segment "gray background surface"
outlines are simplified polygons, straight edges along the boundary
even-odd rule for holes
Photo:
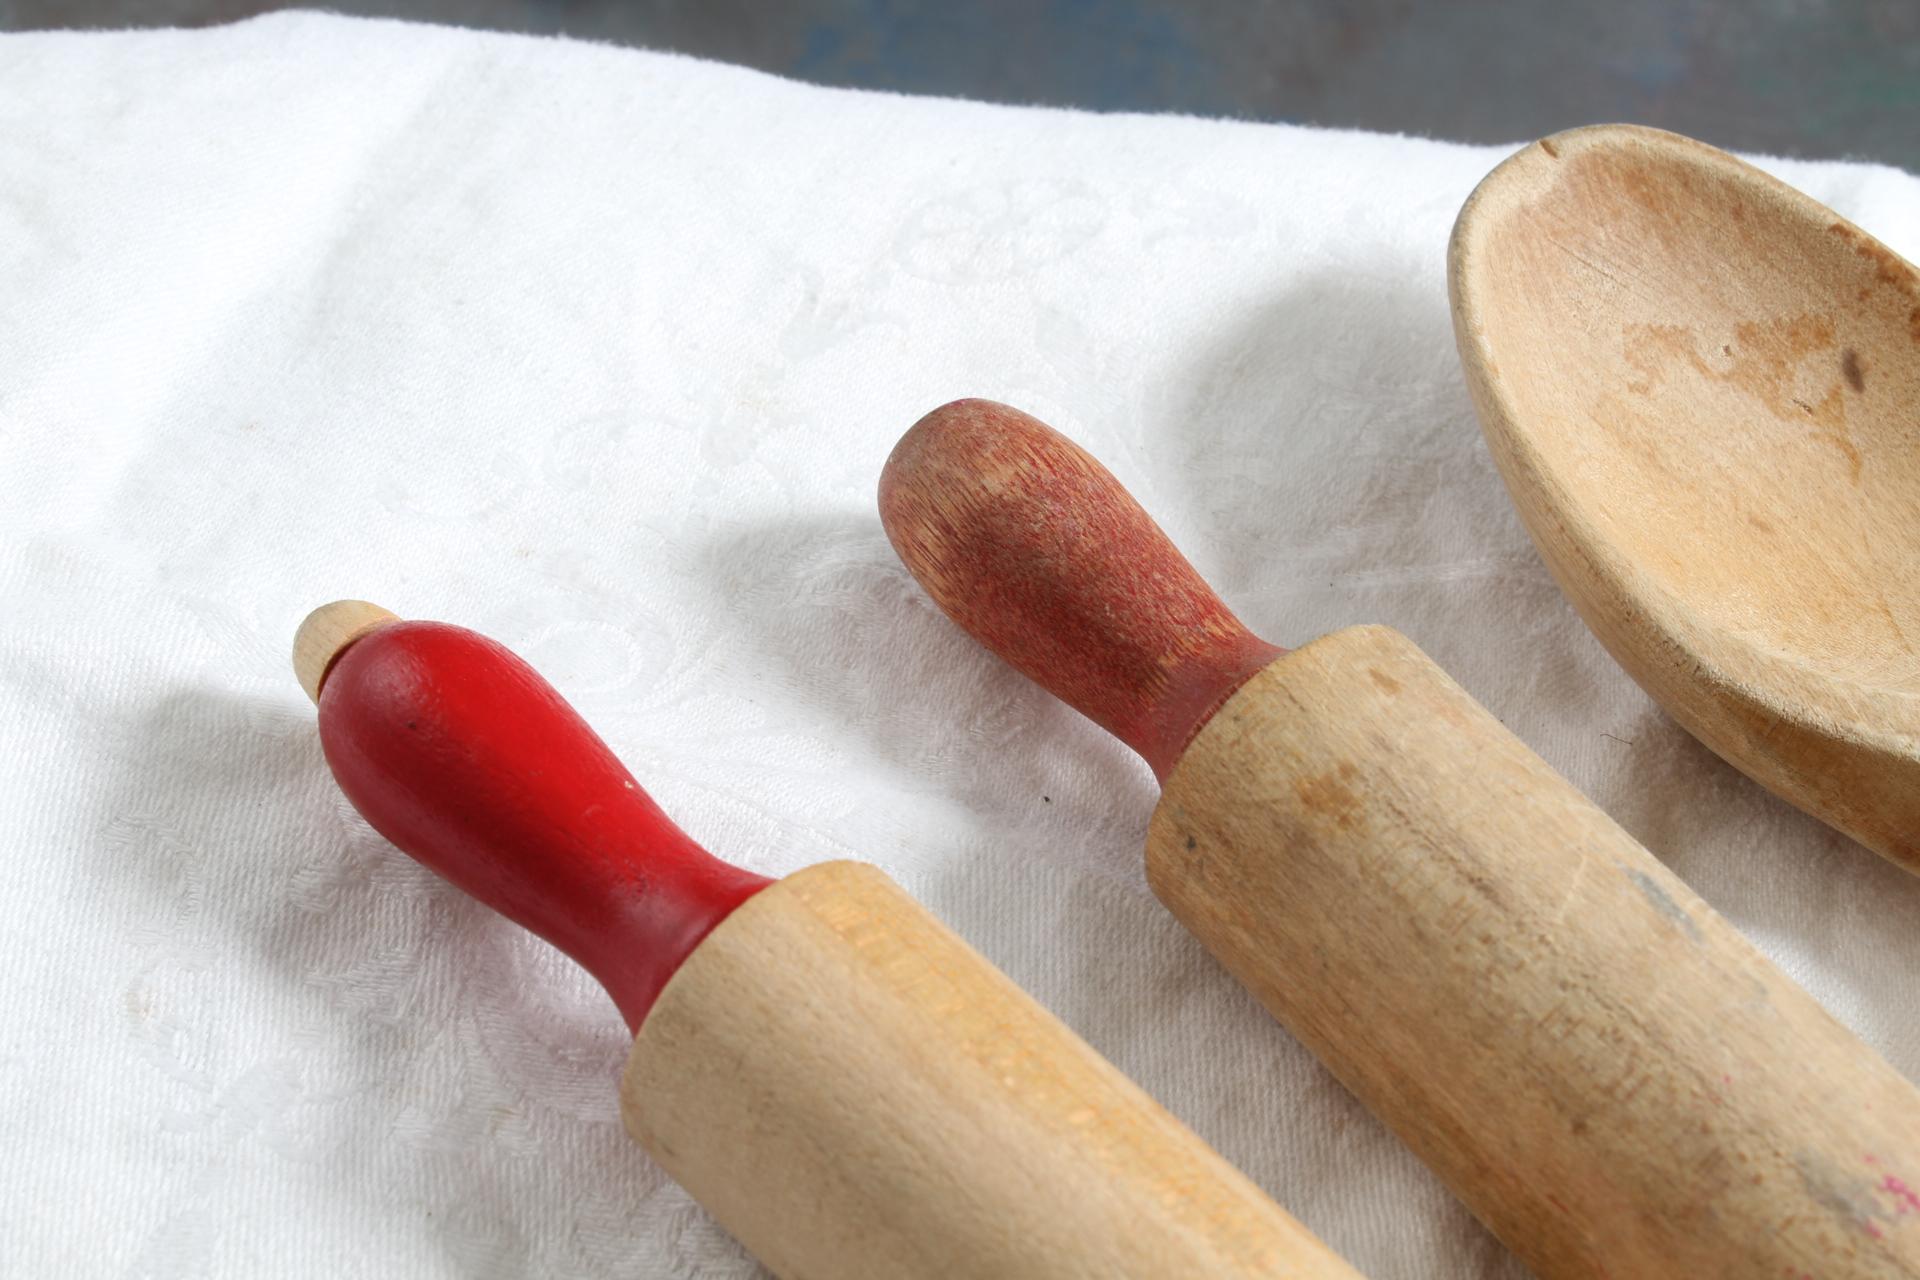
[[[1577,124],[1621,119],[1672,128],[1729,148],[1799,156],[1869,158],[1920,171],[1920,0],[1641,0],[1579,5],[1509,0],[1417,3],[1412,0],[1297,0],[1293,3],[1145,0],[804,0],[783,4],[722,0],[345,0],[326,6],[346,11],[680,50],[821,83],[1114,110],[1166,111],[1359,127],[1485,142],[1516,142]],[[286,6],[258,0],[0,0],[0,29],[214,24]]]

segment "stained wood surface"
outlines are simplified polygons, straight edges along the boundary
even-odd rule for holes
[[[1099,462],[1049,426],[1014,408],[971,398],[941,406],[917,422],[894,448],[879,482],[880,517],[895,550],[943,611],[1006,661],[1131,746],[1164,779],[1193,733],[1239,684],[1283,650],[1256,637],[1236,618],[1139,505]]]
[[[1743,1280],[1786,1276],[1854,1280],[1920,1277],[1920,1092],[1792,983],[1658,861],[1516,739],[1405,638],[1383,627],[1351,627],[1285,655],[1246,684],[1196,737],[1170,778],[1151,823],[1147,859],[1153,890],[1226,966],[1428,1164],[1543,1280]]]
[[[655,1159],[761,1260],[785,1280],[1095,1280],[1280,1277],[1353,1280],[1355,1272],[1070,1031],[870,866],[830,862],[800,871],[749,899],[708,936],[666,987],[637,1037],[620,1088],[626,1126]]]
[[[1543,558],[1575,606],[1616,659],[1680,724],[1764,786],[1910,870],[1920,871],[1920,273],[1869,235],[1811,199],[1704,143],[1648,129],[1613,125],[1560,134],[1524,149],[1489,176],[1461,211],[1450,253],[1450,280],[1459,350],[1493,456]]]

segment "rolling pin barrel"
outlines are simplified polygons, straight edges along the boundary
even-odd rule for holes
[[[893,545],[944,611],[1019,667],[1138,749],[1165,783],[1148,835],[1147,878],[1167,906],[1544,1280],[1920,1277],[1920,1092],[1794,985],[1651,855],[1499,724],[1403,636],[1382,627],[1352,627],[1245,669],[1258,648],[1108,472],[1045,425],[1008,407],[966,400],[930,413],[903,438],[882,479],[880,506]],[[1124,527],[1127,563],[1116,571],[1106,539],[1081,533]],[[1134,647],[1121,662],[1106,650],[1116,634]],[[1106,615],[1131,601],[1142,616],[1115,622]],[[1120,587],[1086,579],[1120,572]]]
[[[660,1164],[761,1260],[781,1276],[876,1280],[928,1276],[1002,1280],[1250,1280],[1254,1277],[1357,1280],[1348,1266],[1089,1047],[872,867],[842,861],[806,868],[756,896],[713,932],[669,983],[636,1040],[620,1087],[627,1128]]]
[[[1198,735],[1171,776],[1149,827],[1147,874],[1157,896],[1541,1277],[1920,1277],[1920,1093],[1779,971],[1663,865],[1519,741],[1404,637],[1384,627],[1355,627],[1328,635],[1274,662],[1237,692]]]
[[[296,643],[296,667],[320,708],[322,744],[344,791],[377,828],[413,856],[569,952],[602,982],[637,1033],[620,1086],[620,1111],[631,1134],[751,1251],[785,1279],[1158,1280],[1358,1280],[1357,1273],[1064,1026],[872,867],[826,862],[773,882],[715,859],[672,824],[572,709],[517,656],[472,632],[346,602],[315,612]]]

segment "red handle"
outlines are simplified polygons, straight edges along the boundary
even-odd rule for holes
[[[1242,683],[1285,651],[1256,637],[1232,614],[1120,483],[1086,452],[1038,420],[1005,405],[962,399],[931,412],[907,432],[890,456],[880,482],[880,512],[889,538],[903,561],[947,615],[1017,669],[1125,741],[1165,780],[1194,734]]]
[[[327,760],[347,797],[382,835],[465,891],[563,949],[598,979],[636,1032],[665,982],[714,926],[770,880],[715,859],[674,825],[568,703],[527,664],[502,646],[473,632],[441,623],[394,621],[363,632],[325,668],[318,700],[321,738]]]

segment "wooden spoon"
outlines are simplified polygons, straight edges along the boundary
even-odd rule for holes
[[[1723,152],[1680,136],[1632,126],[1598,126],[1555,135],[1521,150],[1485,179],[1464,206],[1451,238],[1449,279],[1458,348],[1493,456],[1542,556],[1569,598],[1620,664],[1689,731],[1757,782],[1906,868],[1920,873],[1920,578],[1914,557],[1920,520],[1920,273],[1828,208]]]

